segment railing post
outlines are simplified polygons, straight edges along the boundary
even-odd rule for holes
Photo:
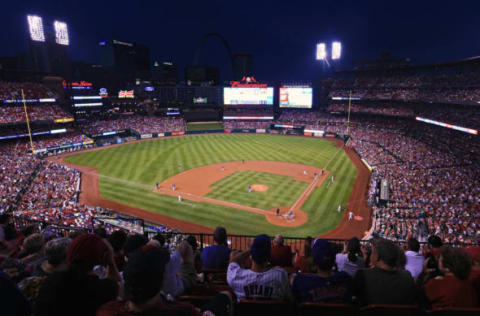
[[[200,250],[202,250],[203,252],[204,246],[204,235],[202,232],[200,235]]]

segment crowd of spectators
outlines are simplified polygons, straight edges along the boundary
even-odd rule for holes
[[[60,135],[53,135],[49,137],[35,138],[33,140],[33,145],[35,149],[41,149],[53,147],[57,147],[61,146],[84,142],[90,142],[93,140],[88,137],[78,132],[66,134]],[[30,143],[24,143],[28,150],[30,150]]]
[[[65,118],[69,118],[72,116],[66,113],[60,106],[53,104],[42,104],[44,105],[27,106],[28,119],[32,122],[37,121],[49,121],[57,119]],[[23,105],[11,106],[4,106],[0,106],[0,124],[8,124],[13,123],[26,122],[26,118]]]
[[[347,98],[349,97],[374,100],[397,100],[412,101],[425,100],[443,102],[476,103],[480,101],[480,87],[478,83],[480,76],[479,72],[468,72],[466,73],[454,73],[438,75],[402,74],[394,73],[381,75],[377,73],[371,74],[364,74],[360,73],[352,78],[336,78],[327,85],[330,89],[329,98]]]
[[[384,124],[356,125],[351,130],[351,138],[348,144],[354,148],[374,169],[372,177],[372,187],[381,179],[388,180],[390,187],[390,195],[388,203],[384,206],[374,206],[375,231],[383,237],[398,240],[405,240],[410,236],[421,238],[434,233],[451,243],[477,242],[480,238],[480,181],[478,153],[480,152],[480,146],[466,134],[418,122],[402,123],[387,120]],[[370,189],[370,194],[375,194],[375,190]]]
[[[269,128],[272,123],[272,121],[257,121],[235,120],[224,120],[223,123],[223,127],[226,129],[265,129]]]
[[[25,90],[24,91],[25,99],[58,98],[58,96],[55,92],[48,88],[44,85],[39,83],[27,82],[10,82],[0,81],[0,100],[18,100],[22,99],[21,89]]]
[[[30,178],[37,168],[40,163],[40,160],[34,156],[26,154],[23,146],[15,144],[4,144],[0,146],[0,159],[1,163],[0,168],[0,213],[5,212],[10,209],[28,186],[30,182]]]
[[[214,234],[215,244],[202,249],[194,235],[171,239],[165,234],[156,234],[152,238],[119,230],[108,233],[103,227],[97,227],[89,233],[76,232],[65,235],[46,230],[38,231],[31,226],[17,227],[5,213],[0,218],[0,290],[11,298],[2,301],[2,311],[17,315],[99,315],[103,316],[120,315],[237,315],[242,316],[253,311],[236,310],[244,300],[278,302],[285,310],[276,312],[282,315],[296,314],[302,303],[335,303],[341,308],[352,308],[376,305],[417,306],[418,310],[455,309],[474,309],[480,307],[480,246],[457,248],[444,244],[440,237],[433,235],[428,238],[428,243],[422,247],[417,239],[411,238],[402,246],[389,240],[374,236],[371,240],[362,243],[355,237],[341,244],[335,244],[325,239],[307,239],[302,250],[292,249],[280,234],[273,238],[264,234],[257,235],[245,249],[231,249],[226,242],[229,237],[224,227],[217,227]],[[273,312],[277,305],[269,305]]]
[[[396,106],[388,104],[361,104],[350,104],[350,113],[357,113],[370,114],[390,116],[407,117],[413,117],[414,113],[413,109],[406,106]],[[349,108],[349,103],[333,103],[329,105],[328,110],[330,112],[337,112],[344,113],[348,112]]]
[[[180,132],[185,131],[185,123],[183,118],[171,117],[164,117],[142,116],[136,115],[134,116],[124,116],[116,119],[93,121],[81,124],[80,128],[85,134],[90,135],[100,134],[106,132],[130,129],[136,131],[141,134],[163,132]]]

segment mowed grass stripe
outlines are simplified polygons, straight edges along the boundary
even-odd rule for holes
[[[341,151],[327,168],[335,175],[335,183],[327,188],[325,181],[320,188],[315,188],[302,208],[309,215],[309,221],[300,227],[288,228],[274,226],[267,222],[263,215],[255,214],[218,205],[189,202],[193,207],[181,204],[173,197],[152,193],[149,187],[178,173],[178,163],[182,164],[183,170],[227,161],[258,160],[284,161],[311,165],[322,168],[338,150],[331,142],[316,138],[287,137],[278,135],[232,134],[214,134],[197,136],[162,138],[144,142],[132,143],[67,157],[67,161],[97,168],[107,177],[120,178],[128,183],[105,178],[101,179],[100,184],[101,193],[104,198],[213,228],[220,223],[233,233],[241,233],[256,234],[262,232],[270,234],[281,233],[291,236],[302,236],[325,233],[337,225],[341,215],[336,212],[337,205],[347,203],[357,171],[346,155]],[[282,206],[279,204],[295,200],[303,190],[290,185],[288,180],[271,182],[267,177],[257,177],[250,175],[227,180],[219,191],[214,190],[210,193],[231,196],[247,204],[252,197],[248,195],[248,183],[253,181],[268,185],[270,188],[267,195],[256,195],[263,192],[251,192],[258,197],[257,207]],[[300,183],[306,187],[307,183]]]

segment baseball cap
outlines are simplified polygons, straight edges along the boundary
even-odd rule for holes
[[[465,248],[464,249],[466,253],[467,251],[467,253],[473,260],[478,261],[480,262],[480,246],[470,246]]]
[[[71,263],[78,260],[82,260],[94,265],[100,263],[103,258],[104,253],[108,250],[107,246],[103,241],[101,237],[95,234],[90,234],[86,233],[78,236],[74,239],[68,248],[67,253],[67,262]]]
[[[252,258],[255,262],[262,263],[266,261],[270,258],[271,246],[271,240],[269,236],[265,234],[261,234],[261,235],[256,236],[250,248],[250,254]]]
[[[333,251],[330,242],[325,239],[324,239],[318,238],[320,239],[316,239],[313,245],[312,250],[312,256],[314,260],[315,263],[318,264],[322,263],[327,257],[331,257],[333,255]]]

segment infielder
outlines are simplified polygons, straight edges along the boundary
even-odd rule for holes
[[[178,197],[178,202],[182,203],[180,202],[182,202],[182,198],[180,194]]]
[[[248,192],[251,193],[252,192],[252,188],[250,184],[248,187]]]
[[[348,220],[352,220],[354,217],[354,213],[351,211],[350,210]]]
[[[174,192],[176,188],[175,184],[173,182],[172,187],[172,191]]]
[[[291,220],[295,219],[294,218],[293,210],[291,208],[288,213],[288,218]]]
[[[338,208],[338,212],[340,213],[342,209],[341,205],[339,205]]]
[[[304,175],[307,176],[308,174],[306,170],[304,170]]]

